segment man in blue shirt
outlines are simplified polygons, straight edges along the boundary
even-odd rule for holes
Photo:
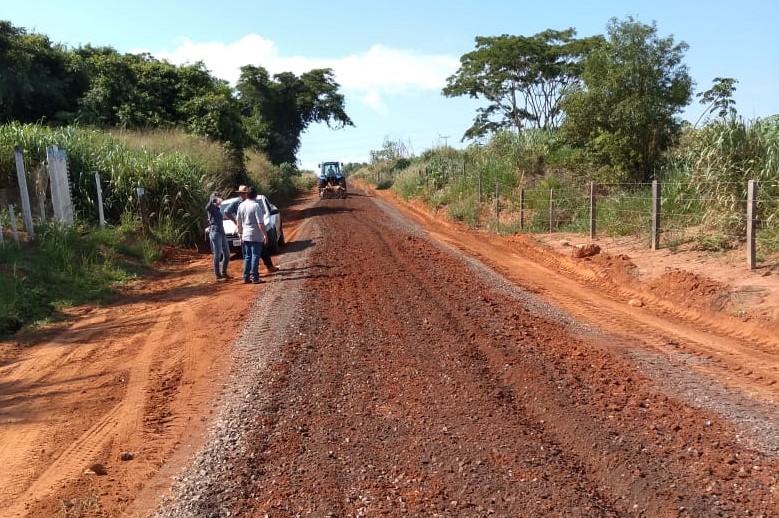
[[[208,234],[213,256],[213,269],[217,280],[225,279],[229,277],[227,273],[230,252],[229,245],[223,226],[223,215],[220,207],[222,200],[218,193],[213,192],[210,197],[209,201],[205,208],[207,212],[209,226],[208,229]]]

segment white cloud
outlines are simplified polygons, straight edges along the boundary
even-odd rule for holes
[[[288,57],[282,56],[276,44],[255,34],[250,34],[232,43],[211,42],[197,43],[185,38],[178,47],[171,51],[165,50],[150,53],[160,59],[165,59],[177,65],[202,61],[212,74],[235,84],[240,74],[240,67],[248,64],[265,67],[270,73],[289,71],[299,75],[314,68],[331,68],[346,97],[355,97],[375,111],[386,116],[388,112],[386,98],[391,96],[432,92],[438,93],[445,84],[446,78],[455,72],[459,66],[459,60],[445,55],[426,55],[376,44],[366,51],[340,58],[318,59],[296,56]],[[145,49],[133,52],[150,52]]]
[[[389,111],[380,94],[378,90],[373,89],[367,91],[359,97],[359,98],[363,103],[382,115],[388,115]]]

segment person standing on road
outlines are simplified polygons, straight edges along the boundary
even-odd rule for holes
[[[255,187],[249,187],[246,199],[239,204],[237,212],[237,223],[238,231],[241,236],[244,261],[243,279],[245,283],[253,283],[257,284],[262,282],[259,277],[259,262],[263,247],[268,241],[268,237],[264,223],[264,206],[256,202],[257,192]]]
[[[237,225],[237,210],[240,203],[246,199],[248,191],[247,185],[240,185],[237,190],[239,197],[229,203],[222,205],[222,211],[223,215]],[[280,268],[274,266],[271,257],[270,246],[262,246],[261,260],[269,273],[277,272]],[[261,205],[266,206],[261,202],[264,196],[258,194],[257,200]]]
[[[227,203],[221,205],[222,214],[227,218],[237,225],[237,210],[239,205],[247,198],[248,188],[246,185],[239,185],[237,192],[239,197]]]
[[[223,216],[220,207],[223,199],[215,192],[213,192],[206,207],[209,227],[208,228],[208,235],[213,256],[213,269],[217,280],[225,279],[229,278],[227,271],[230,253],[228,240],[223,227]]]
[[[278,272],[280,268],[273,265],[271,257],[271,250],[270,243],[266,243],[262,250],[261,259],[269,273]],[[257,197],[257,202],[263,207],[268,207],[271,205],[269,203],[265,203],[266,198],[264,195],[258,194]]]

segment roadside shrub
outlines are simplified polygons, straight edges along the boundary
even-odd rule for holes
[[[452,201],[447,207],[447,214],[451,219],[462,222],[473,228],[477,227],[479,220],[479,216],[481,209],[476,196],[468,196],[466,197],[457,199]]]

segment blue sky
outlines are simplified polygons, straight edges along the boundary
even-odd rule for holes
[[[47,35],[53,42],[75,47],[80,45],[111,46],[121,52],[146,52],[177,64],[202,60],[213,74],[234,83],[243,64],[261,65],[273,73],[289,71],[299,74],[317,67],[332,67],[346,99],[346,111],[358,127],[334,131],[323,125],[311,126],[303,137],[299,165],[310,170],[321,160],[369,161],[369,151],[380,149],[385,139],[402,142],[416,154],[443,144],[461,146],[460,137],[472,123],[479,102],[463,98],[445,98],[440,93],[446,78],[457,71],[460,56],[474,49],[474,37],[507,34],[530,36],[546,29],[576,28],[578,37],[605,34],[609,19],[631,16],[644,23],[656,22],[660,37],[671,36],[690,45],[684,59],[696,84],[695,93],[709,89],[714,77],[734,77],[739,81],[735,97],[740,115],[749,119],[779,114],[779,7],[777,0],[708,1],[660,0],[561,0],[546,2],[513,0],[443,1],[287,0],[261,1],[141,0],[125,1],[0,0],[0,17],[30,31]],[[694,122],[704,110],[695,98],[683,116]]]

